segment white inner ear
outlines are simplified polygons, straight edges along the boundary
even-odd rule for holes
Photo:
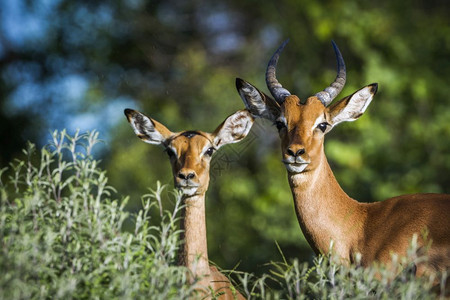
[[[253,119],[248,111],[239,111],[226,119],[221,128],[214,139],[214,145],[218,148],[226,144],[238,142],[247,136],[251,128],[253,123]]]
[[[138,113],[132,117],[132,119],[130,123],[135,133],[139,137],[145,142],[152,144],[158,144],[162,143],[165,139],[155,128],[152,122],[149,118],[142,114]]]
[[[251,112],[254,117],[259,117],[268,119],[273,120],[274,118],[263,99],[259,91],[255,88],[247,83],[239,90],[240,97],[244,100],[245,107]]]
[[[263,101],[262,100],[260,95],[257,90],[249,86],[247,86],[242,88],[239,92],[241,96],[245,101],[246,107],[247,109],[252,108],[252,110],[256,110],[259,114],[263,113],[266,109],[266,107]]]
[[[333,126],[341,122],[346,121],[354,121],[360,117],[365,111],[371,102],[374,96],[370,92],[370,87],[366,87],[354,93],[345,108],[341,110],[338,114],[334,116],[332,120]]]

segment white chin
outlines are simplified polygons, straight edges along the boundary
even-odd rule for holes
[[[285,166],[288,172],[291,173],[301,173],[306,169],[307,165],[308,164],[285,164]]]
[[[180,189],[183,195],[188,196],[192,196],[197,192],[198,188],[196,187],[181,187]]]

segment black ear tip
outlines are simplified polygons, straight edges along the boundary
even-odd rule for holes
[[[134,111],[134,110],[128,108],[124,110],[124,114],[128,117],[129,116],[131,116]]]
[[[378,83],[373,83],[369,86],[371,86],[371,90],[369,91],[374,95],[375,95],[378,89]]]
[[[240,78],[236,78],[236,82],[234,83],[236,83],[236,87],[238,90],[241,89],[244,83],[244,80]]]

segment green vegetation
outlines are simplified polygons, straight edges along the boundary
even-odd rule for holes
[[[63,132],[54,132],[53,143],[37,154],[31,143],[25,153],[28,157],[28,161],[17,161],[11,165],[11,176],[1,187],[0,235],[2,243],[2,253],[0,257],[0,299],[48,298],[57,299],[83,298],[124,299],[157,295],[159,299],[181,299],[193,294],[193,289],[187,285],[186,270],[175,265],[178,231],[176,224],[178,211],[162,213],[162,221],[157,223],[150,220],[149,214],[159,203],[151,198],[159,195],[160,191],[142,197],[143,209],[131,217],[124,209],[128,199],[113,199],[114,190],[107,182],[106,172],[98,168],[98,162],[90,156],[92,147],[97,141],[97,133],[69,137]],[[133,223],[133,232],[122,231],[123,222],[129,217]]]
[[[1,244],[0,267],[0,299],[145,299],[182,299],[199,297],[187,282],[187,269],[176,265],[176,258],[179,241],[178,219],[181,205],[179,193],[165,193],[160,185],[142,198],[142,209],[134,214],[126,213],[125,208],[128,198],[116,199],[116,192],[108,183],[106,172],[99,167],[99,162],[92,157],[92,148],[98,141],[96,132],[70,137],[64,131],[53,133],[53,142],[38,152],[31,143],[24,152],[26,159],[16,161],[0,171],[0,236]],[[399,272],[398,276],[379,266],[365,269],[357,266],[345,267],[336,262],[330,257],[316,257],[311,266],[296,259],[289,260],[281,256],[281,262],[267,263],[268,273],[259,276],[244,272],[240,267],[232,273],[237,287],[247,299],[432,299],[436,297],[431,291],[433,278],[415,278],[409,267]],[[124,222],[131,222],[130,231],[123,230]],[[412,248],[410,259],[415,262],[423,257],[414,257]],[[405,261],[398,259],[405,266],[411,265]],[[162,208],[173,206],[170,210]]]
[[[211,131],[228,115],[245,107],[235,89],[235,77],[243,78],[265,91],[264,72],[270,56],[283,40],[291,38],[280,59],[277,76],[287,89],[303,98],[320,91],[335,78],[336,63],[330,40],[338,44],[347,65],[347,84],[338,99],[367,84],[379,82],[379,90],[368,110],[357,122],[341,125],[326,137],[325,151],[338,181],[352,198],[365,202],[372,202],[403,194],[421,192],[450,193],[450,17],[449,0],[424,1],[392,0],[363,1],[345,0],[267,0],[210,0],[206,1],[146,0],[75,1],[70,0],[0,0],[0,165],[4,166],[20,154],[28,139],[43,147],[49,130],[66,128],[72,135],[78,127],[83,131],[100,130],[106,142],[98,153],[111,184],[119,195],[129,195],[127,211],[137,214],[142,207],[141,195],[158,180],[172,187],[173,182],[169,162],[162,150],[142,143],[131,130],[123,114],[124,107],[136,109],[167,125],[173,131],[192,129]],[[287,257],[312,262],[313,254],[299,228],[284,167],[281,162],[279,141],[275,127],[258,119],[250,135],[242,142],[220,150],[212,161],[210,187],[206,196],[208,235],[211,259],[229,270],[239,263],[241,268],[259,273],[263,265],[278,255],[275,239]]]

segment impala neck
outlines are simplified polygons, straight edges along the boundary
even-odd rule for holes
[[[186,266],[191,271],[194,276],[206,276],[210,273],[207,249],[206,219],[205,214],[205,194],[182,198],[185,205],[182,212],[182,217],[181,228],[183,231],[181,238],[184,243],[180,251],[180,264]]]
[[[319,165],[315,169],[304,173],[296,174],[288,174],[289,181],[294,199],[297,217],[303,232],[307,240],[317,254],[322,253],[328,253],[330,248],[330,242],[333,241],[333,249],[336,254],[346,259],[351,259],[350,255],[356,249],[361,230],[364,223],[365,214],[362,205],[348,196],[342,189],[336,180],[326,158],[322,147]]]

